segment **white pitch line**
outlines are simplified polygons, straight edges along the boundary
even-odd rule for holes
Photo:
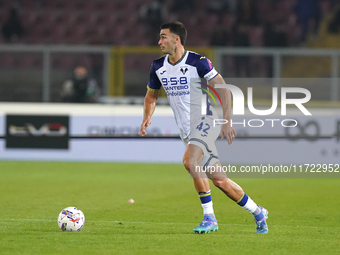
[[[182,224],[190,225],[194,225],[198,223],[188,223],[168,222],[141,222],[135,221],[137,222],[131,221],[102,221],[90,220],[86,220],[86,222],[103,223],[114,223],[135,224],[151,224],[174,225],[179,224],[184,225]],[[303,228],[320,229],[324,229],[325,227],[308,226],[284,225],[271,225],[269,222],[269,227],[273,227],[282,228],[282,227],[287,228]],[[36,221],[51,222],[56,221],[58,220],[44,219],[0,219],[0,221]],[[247,226],[250,224],[242,224],[222,223],[217,224],[220,226]],[[326,228],[329,228],[340,229],[340,227],[334,226],[329,226]]]

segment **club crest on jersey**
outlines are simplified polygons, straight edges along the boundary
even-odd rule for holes
[[[184,76],[185,74],[188,70],[188,68],[186,67],[181,67],[180,70],[183,74]]]

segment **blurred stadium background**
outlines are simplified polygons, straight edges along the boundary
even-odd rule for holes
[[[157,43],[159,26],[162,22],[179,20],[185,24],[189,33],[187,43],[188,49],[194,49],[210,57],[223,77],[338,77],[339,67],[339,52],[334,50],[340,48],[339,7],[336,0],[280,0],[276,1],[266,0],[214,0],[210,1],[145,0],[128,1],[114,0],[76,0],[72,1],[60,0],[53,1],[41,0],[0,0],[0,26],[3,32],[0,38],[0,102],[59,102],[62,83],[69,78],[77,65],[83,65],[88,68],[91,76],[97,80],[101,90],[99,102],[112,103],[127,102],[140,103],[137,97],[144,97],[150,64],[160,53]],[[318,93],[313,94],[313,100],[334,101],[339,100],[340,90],[334,88],[331,94],[320,87]],[[17,13],[21,28],[12,25],[13,34],[5,33],[3,28],[7,21],[13,8]]]
[[[43,0],[0,0],[0,6],[0,100],[3,117],[10,113],[19,114],[63,114],[73,116],[112,116],[111,120],[102,120],[100,127],[91,125],[95,120],[84,121],[76,127],[70,126],[70,136],[117,135],[138,135],[138,129],[142,116],[142,105],[152,61],[162,55],[157,44],[160,25],[165,22],[178,20],[184,23],[188,30],[188,37],[186,48],[203,54],[210,58],[219,72],[227,79],[238,78],[244,79],[243,90],[252,85],[257,86],[253,96],[258,104],[270,105],[272,97],[271,86],[286,86],[284,78],[313,78],[312,82],[300,85],[310,90],[312,94],[312,106],[334,108],[318,112],[317,116],[319,123],[310,125],[305,119],[307,127],[302,133],[317,137],[322,136],[333,137],[339,130],[337,113],[340,97],[339,67],[340,49],[340,4],[334,0],[209,0],[138,0],[134,1],[112,0],[76,0],[72,1],[60,0],[51,1]],[[86,66],[90,76],[98,83],[99,95],[92,104],[74,105],[64,104],[61,93],[64,82],[71,78],[74,70],[78,66]],[[179,135],[173,122],[169,121],[172,115],[163,91],[159,104],[165,107],[159,109],[154,129],[149,128],[152,134],[163,136]],[[332,130],[323,127],[322,117],[332,115]],[[0,135],[4,138],[10,130],[4,125],[0,128]],[[239,134],[249,137],[253,135],[266,135],[262,133],[250,133],[240,130]],[[280,133],[268,131],[267,135],[280,135],[285,133],[280,129]],[[29,105],[15,105],[7,103],[32,103]],[[54,104],[41,106],[41,102]],[[340,154],[332,151],[332,156]],[[326,155],[324,151],[318,154]]]

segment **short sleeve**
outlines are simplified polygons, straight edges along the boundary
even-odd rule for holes
[[[197,60],[196,65],[198,73],[201,78],[204,78],[209,81],[210,80],[214,78],[214,77],[218,75],[218,73],[215,69],[210,60],[208,59],[204,56],[200,55],[200,58]]]
[[[155,64],[153,63],[150,69],[150,76],[149,81],[147,87],[148,90],[153,92],[159,90],[161,88],[161,84],[159,79],[156,73],[155,66]]]

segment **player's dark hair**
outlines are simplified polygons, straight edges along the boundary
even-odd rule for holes
[[[173,33],[179,36],[180,38],[181,43],[184,47],[187,37],[187,31],[183,24],[181,22],[177,21],[175,22],[171,22],[163,24],[160,28],[161,29],[169,29],[171,33]]]

